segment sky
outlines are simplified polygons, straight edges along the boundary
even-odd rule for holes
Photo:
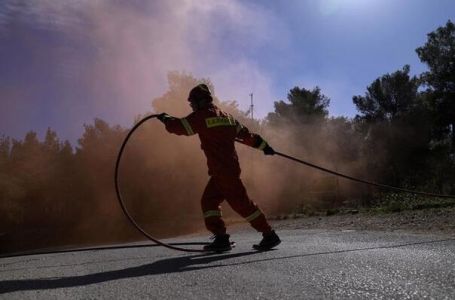
[[[371,82],[384,74],[394,72],[409,63],[412,74],[419,74],[427,69],[416,56],[415,49],[424,45],[428,33],[450,20],[455,21],[455,0],[299,0],[276,1],[144,0],[117,1],[99,0],[35,0],[27,1],[1,0],[0,5],[0,135],[22,139],[27,131],[35,130],[42,139],[47,128],[54,129],[62,140],[69,139],[74,145],[83,132],[83,124],[93,123],[94,118],[102,118],[109,123],[130,127],[136,116],[152,112],[151,101],[167,91],[167,74],[172,71],[184,72],[199,78],[209,78],[215,86],[214,94],[222,100],[237,100],[240,108],[247,111],[250,100],[249,94],[254,93],[255,117],[263,118],[274,109],[274,101],[285,100],[289,90],[296,86],[309,89],[319,86],[324,94],[331,99],[329,110],[331,116],[353,117],[357,113],[351,99],[355,95],[363,95]]]

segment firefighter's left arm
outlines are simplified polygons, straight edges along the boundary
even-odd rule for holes
[[[273,155],[275,152],[261,136],[255,133],[251,133],[248,129],[248,128],[244,126],[237,121],[236,120],[237,126],[237,132],[236,141],[257,149],[264,151],[264,154],[269,155]]]
[[[159,118],[165,125],[167,131],[174,134],[190,136],[195,134],[198,132],[197,127],[199,126],[195,126],[194,117],[193,113],[183,118],[177,118],[167,115],[163,118]]]

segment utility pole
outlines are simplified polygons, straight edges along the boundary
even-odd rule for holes
[[[251,126],[255,125],[254,124],[254,113],[253,94],[252,92],[248,95],[250,95],[250,108],[249,108],[251,119]],[[250,153],[249,156],[249,167],[250,171],[253,176],[254,179],[255,175],[255,165],[252,153]]]
[[[251,102],[250,106],[251,120],[254,120],[254,116],[253,109],[254,111],[253,97],[253,93],[250,93],[250,96]]]

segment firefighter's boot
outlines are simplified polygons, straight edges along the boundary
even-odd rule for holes
[[[281,243],[281,241],[277,234],[273,230],[267,233],[263,233],[263,239],[259,242],[261,243],[253,245],[253,248],[260,251],[264,251],[269,250],[275,247]]]
[[[226,234],[221,234],[223,235],[215,235],[214,240],[213,242],[209,244],[204,246],[203,249],[206,251],[222,252],[229,251],[233,248],[229,239],[230,235]]]

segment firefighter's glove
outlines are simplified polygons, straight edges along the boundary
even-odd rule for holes
[[[275,153],[274,149],[267,144],[265,148],[263,150],[264,154],[267,155],[274,155]]]
[[[165,122],[169,120],[172,119],[172,117],[166,113],[162,113],[158,115],[157,118],[159,120],[163,123],[167,123]]]

